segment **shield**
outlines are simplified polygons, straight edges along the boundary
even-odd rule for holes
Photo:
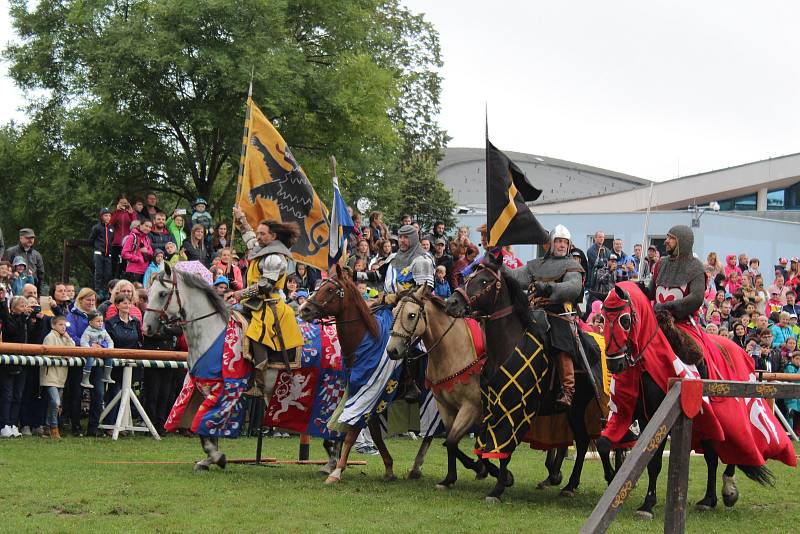
[[[212,273],[199,261],[180,261],[175,265],[175,269],[182,272],[195,274],[205,280],[211,286],[213,283]]]

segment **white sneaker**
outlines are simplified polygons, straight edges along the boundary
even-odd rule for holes
[[[13,434],[9,425],[5,425],[1,430],[0,428],[0,438],[8,438],[13,437]]]
[[[32,436],[32,432],[30,426],[26,425],[22,427],[21,431],[21,435],[24,436]]]
[[[22,437],[23,435],[19,430],[17,426],[16,425],[12,425],[11,428],[12,436],[15,437]]]

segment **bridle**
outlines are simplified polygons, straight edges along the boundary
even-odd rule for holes
[[[394,317],[389,336],[399,338],[405,340],[404,349],[404,354],[408,354],[411,347],[420,341],[421,336],[414,336],[420,321],[425,320],[425,326],[423,332],[428,330],[429,325],[425,308],[425,300],[420,300],[411,295],[407,295],[402,298],[398,304],[397,311]],[[403,324],[402,317],[405,306],[409,301],[419,306],[419,311],[416,315],[414,324],[410,331],[406,329]],[[453,327],[458,319],[454,317],[445,331],[429,348],[411,357],[406,357],[407,360],[415,360],[431,353],[442,341],[447,335]],[[405,332],[395,332],[395,326],[400,318],[400,325]]]
[[[606,328],[610,328],[611,335],[609,345],[606,352],[606,363],[615,362],[622,359],[626,365],[625,369],[636,366],[642,359],[649,345],[654,340],[659,328],[655,328],[651,336],[641,349],[637,355],[633,354],[633,344],[630,334],[633,330],[638,320],[636,312],[633,306],[629,295],[628,294],[620,306],[607,306],[603,304],[602,311],[612,313],[619,312],[627,309],[629,312],[620,314],[609,323],[607,322]],[[614,325],[620,325],[618,327],[629,334],[622,343],[616,338]],[[627,328],[620,320],[628,315],[630,323]]]
[[[500,273],[481,263],[476,266],[474,271],[467,277],[463,285],[455,289],[455,292],[462,296],[465,301],[468,308],[471,309],[475,303],[486,295],[490,291],[494,290],[492,301],[492,309],[495,307],[499,298],[503,282]],[[494,279],[494,282],[487,284],[476,293],[470,296],[467,290],[478,274],[483,271],[487,271]],[[513,308],[509,307],[498,310],[487,316],[476,316],[476,318],[486,318],[490,321],[512,314]]]
[[[329,277],[323,281],[315,291],[308,297],[307,304],[311,304],[317,309],[316,316],[313,321],[322,326],[326,326],[336,324],[343,324],[360,321],[360,317],[347,320],[340,320],[335,318],[331,319],[324,319],[321,315],[330,303],[337,299],[343,302],[346,294],[346,288],[340,281],[333,277]],[[318,293],[327,284],[334,285],[334,290],[327,299],[322,302],[318,302],[314,299]]]
[[[166,285],[170,285],[171,287],[163,306],[161,309],[146,307],[145,311],[153,312],[158,314],[160,324],[167,326],[181,326],[213,316],[218,312],[213,311],[199,317],[188,320],[184,317],[186,316],[182,303],[178,286],[178,278],[177,271],[173,268],[169,281],[161,277],[157,280]],[[179,310],[180,317],[169,317],[167,310],[174,296]]]

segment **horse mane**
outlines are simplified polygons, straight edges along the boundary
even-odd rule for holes
[[[336,277],[338,281],[345,289],[345,306],[348,307],[352,306],[357,310],[364,324],[369,332],[377,339],[380,337],[380,330],[377,321],[371,312],[366,302],[361,296],[352,280],[346,275]]]
[[[203,278],[194,274],[180,271],[175,271],[179,279],[188,287],[199,291],[204,294],[209,303],[216,312],[227,322],[230,312],[225,302],[216,292],[213,287],[206,282]],[[164,271],[157,275],[156,279],[162,283],[171,281]]]
[[[506,287],[508,292],[514,314],[517,316],[526,329],[535,329],[535,326],[531,318],[529,310],[529,303],[528,298],[520,284],[511,276],[502,269],[499,272]]]

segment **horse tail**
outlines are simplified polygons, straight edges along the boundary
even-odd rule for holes
[[[766,467],[766,465],[759,466],[737,465],[737,466],[747,477],[763,486],[775,487],[775,476],[773,472]]]

